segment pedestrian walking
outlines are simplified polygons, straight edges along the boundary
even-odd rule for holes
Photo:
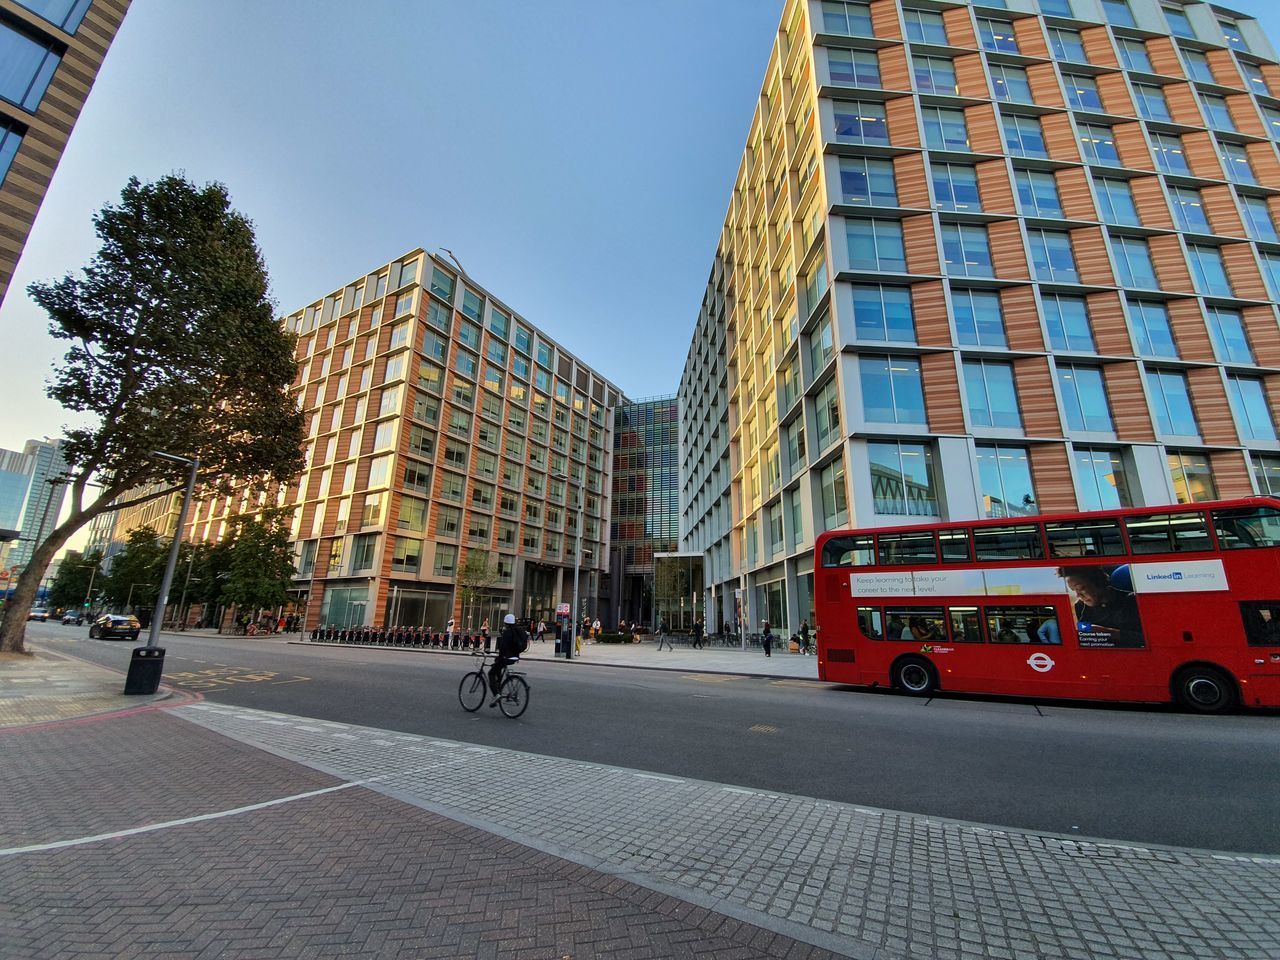
[[[693,626],[693,641],[692,645],[693,649],[702,649],[703,625],[702,620],[696,620]]]
[[[446,631],[446,649],[453,649],[453,641],[455,629],[455,621],[452,616],[447,620]]]
[[[768,621],[763,622],[763,633],[762,644],[764,651],[766,657],[771,657],[771,652],[774,636],[771,631],[771,627]]]
[[[545,623],[542,619],[537,622],[537,639],[539,643],[544,642],[544,635],[546,630]]]
[[[658,626],[657,634],[659,643],[658,651],[662,650],[664,641],[669,649],[674,650],[673,645],[667,633],[667,625],[665,620],[660,620]]]
[[[810,627],[806,619],[802,621],[799,633],[801,652],[804,656],[810,654]]]
[[[490,620],[486,617],[482,623],[480,630],[481,636],[483,640],[484,650],[487,654],[490,649]]]

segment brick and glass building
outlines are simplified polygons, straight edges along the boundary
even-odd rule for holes
[[[52,177],[104,57],[124,17],[130,0],[0,0],[0,303],[4,299],[12,274]]]
[[[653,623],[654,553],[675,552],[679,546],[679,405],[674,395],[621,403],[614,411],[611,524],[612,557],[609,625],[622,620]]]
[[[1221,6],[1175,0],[873,0],[866,2],[788,0],[768,65],[681,381],[682,546],[706,552],[709,600],[731,618],[734,590],[744,590],[750,620],[795,625],[812,611],[812,543],[826,529],[1198,500],[1280,490],[1277,402],[1280,397],[1280,64],[1256,21]]]
[[[449,263],[419,248],[352,280],[283,319],[284,327],[297,336],[298,379],[292,388],[306,417],[306,469],[293,485],[275,490],[249,491],[199,504],[187,535],[198,541],[225,535],[228,518],[274,505],[291,508],[300,604],[309,594],[308,623],[443,626],[452,615],[462,628],[499,623],[506,612],[551,622],[556,604],[572,599],[579,500],[582,496],[583,538],[580,591],[592,615],[608,556],[612,409],[621,398],[617,387]],[[472,551],[487,551],[492,575],[464,605],[459,578]]]

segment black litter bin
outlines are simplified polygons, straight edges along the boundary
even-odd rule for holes
[[[163,671],[165,648],[143,646],[134,648],[128,670],[124,692],[125,695],[153,695],[157,691]]]

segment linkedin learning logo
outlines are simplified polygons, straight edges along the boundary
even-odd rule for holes
[[[1174,571],[1167,574],[1157,574],[1147,573],[1145,576],[1148,581],[1161,580],[1176,581],[1180,581],[1184,579],[1184,574],[1180,571]]]

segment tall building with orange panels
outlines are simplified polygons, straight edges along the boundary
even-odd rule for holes
[[[706,552],[709,608],[731,620],[738,589],[751,619],[796,626],[812,613],[813,537],[826,529],[1175,502],[1280,491],[1280,448],[1276,427],[1280,369],[1280,64],[1255,20],[1200,0],[871,0],[864,2],[787,0],[680,383],[683,548]]]
[[[582,525],[580,589],[583,610],[594,617],[608,567],[612,410],[623,398],[619,389],[448,262],[418,248],[340,287],[281,321],[297,341],[298,378],[292,389],[307,421],[306,470],[286,489],[241,492],[198,504],[185,535],[197,541],[221,539],[232,516],[257,513],[269,505],[291,508],[298,574],[294,590],[310,624],[444,627],[452,616],[460,629],[478,629],[486,618],[495,628],[506,613],[552,622],[557,604],[571,602],[580,516]],[[465,591],[467,554],[483,550],[491,561],[492,579]]]
[[[0,0],[0,303],[4,299],[12,274],[52,177],[99,68],[128,8],[129,0]]]

